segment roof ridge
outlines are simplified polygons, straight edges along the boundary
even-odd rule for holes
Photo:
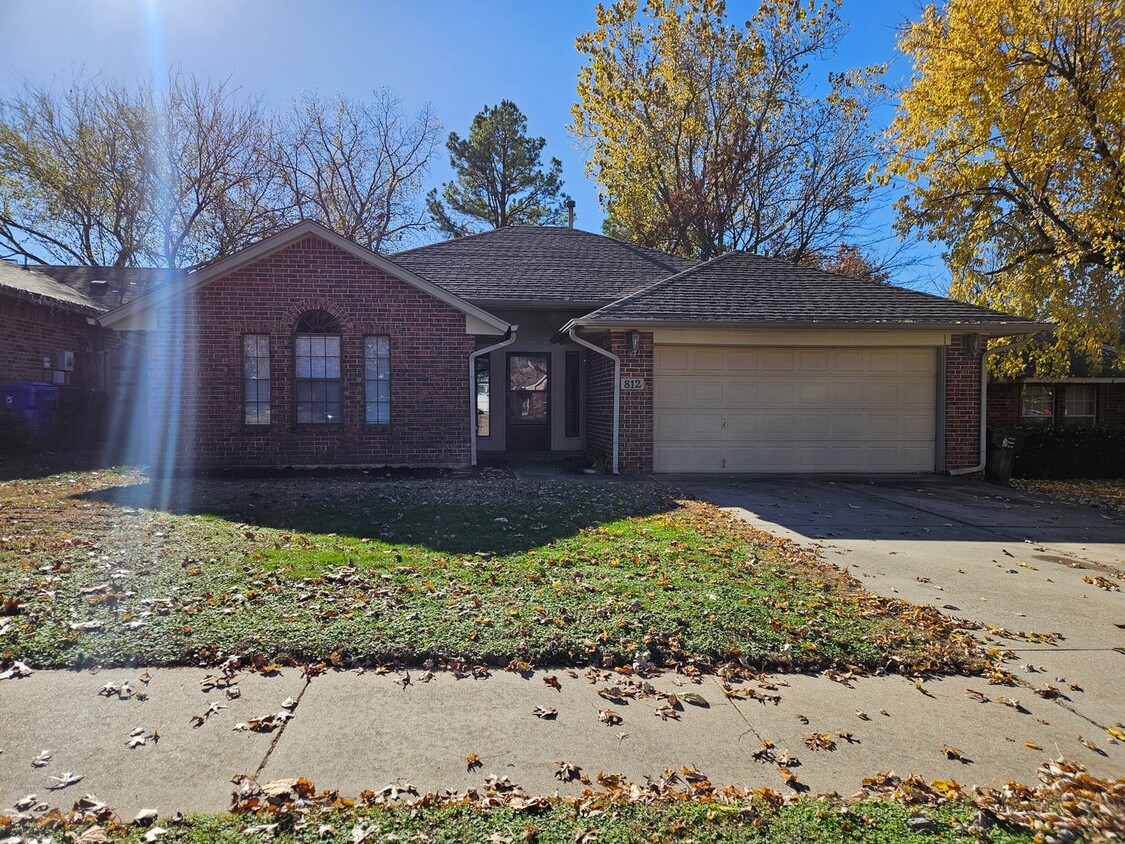
[[[593,317],[625,303],[625,302],[638,296],[652,292],[664,285],[669,284],[685,276],[712,265],[725,258],[738,254],[743,254],[738,250],[732,250],[680,271],[650,284],[636,291],[621,297],[606,305],[584,316],[583,318]]]

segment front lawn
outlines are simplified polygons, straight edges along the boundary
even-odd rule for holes
[[[139,663],[166,665],[212,662],[234,653],[283,662],[329,660],[337,664],[420,663],[431,657],[442,663],[624,664],[647,651],[656,663],[709,667],[722,660],[769,668],[881,667],[963,671],[978,664],[971,640],[935,611],[866,594],[856,581],[790,544],[758,532],[709,505],[674,500],[663,485],[598,479],[519,482],[500,473],[473,477],[320,477],[152,482],[136,472],[93,471],[0,482],[0,660],[16,658],[41,666]]]

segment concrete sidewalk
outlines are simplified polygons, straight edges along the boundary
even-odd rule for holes
[[[901,677],[863,678],[849,687],[820,676],[777,676],[777,691],[779,704],[727,699],[718,680],[663,674],[649,680],[658,692],[699,693],[710,706],[683,705],[679,720],[662,720],[655,711],[665,699],[650,697],[618,703],[599,698],[597,691],[616,682],[603,674],[591,680],[584,671],[554,671],[562,689],[544,684],[544,672],[523,676],[499,671],[484,679],[458,679],[445,672],[403,688],[400,675],[338,671],[305,682],[294,668],[272,678],[244,675],[237,680],[241,696],[231,701],[220,688],[201,692],[202,669],[153,670],[146,686],[138,681],[139,670],[107,670],[97,673],[39,671],[24,679],[0,681],[0,809],[31,793],[63,809],[90,792],[127,817],[146,807],[165,813],[226,810],[234,774],[254,774],[262,781],[301,776],[351,795],[406,779],[422,791],[479,786],[487,775],[506,776],[535,794],[578,790],[555,779],[556,761],[574,762],[593,778],[600,771],[622,773],[637,781],[683,765],[697,766],[717,784],[786,790],[775,765],[753,759],[765,739],[801,760],[793,773],[813,792],[854,793],[865,776],[881,770],[997,786],[1011,780],[1033,782],[1038,763],[1064,755],[1101,776],[1125,776],[1125,747],[1063,704],[973,678],[951,678],[925,683],[926,695]],[[296,701],[291,721],[272,734],[233,730],[236,724],[279,711],[287,697]],[[127,681],[148,694],[145,701],[98,695],[105,683]],[[810,750],[802,739],[812,733],[828,733],[836,750]],[[47,788],[65,770],[83,776],[80,782],[55,792]],[[141,729],[161,736],[133,749],[126,747],[131,733]],[[619,712],[622,722],[609,727],[599,721],[600,709]],[[557,709],[556,720],[543,720],[532,714],[535,707]],[[1019,697],[1024,713],[998,702],[1000,696]],[[958,747],[967,761],[948,759],[942,746]],[[45,749],[53,756],[44,768],[30,764]],[[983,692],[990,700],[984,704],[965,695],[966,688]],[[467,772],[465,756],[478,754],[482,766]],[[192,727],[213,702],[226,706]],[[1079,735],[1098,745],[1098,753],[1079,743]]]

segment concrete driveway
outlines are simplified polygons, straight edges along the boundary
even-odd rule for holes
[[[668,482],[699,498],[736,511],[751,524],[802,543],[819,545],[826,560],[848,569],[873,592],[936,606],[953,615],[1011,631],[1060,634],[1053,645],[1005,637],[997,640],[1015,655],[1008,667],[1030,686],[1059,685],[1058,678],[1077,683],[1083,691],[1069,691],[1057,702],[1099,727],[1119,725],[1125,718],[1125,592],[1109,591],[1085,580],[1101,577],[1125,591],[1117,572],[1125,571],[1125,523],[1094,509],[974,481],[935,476],[885,478],[765,477],[726,479],[680,476]]]

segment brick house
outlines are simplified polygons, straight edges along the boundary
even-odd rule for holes
[[[466,466],[490,455],[591,454],[609,470],[624,472],[956,472],[976,470],[981,461],[982,350],[986,338],[1042,331],[1044,325],[893,286],[847,278],[737,252],[702,264],[571,228],[511,227],[380,257],[312,222],[304,222],[198,271],[153,288],[96,318],[103,329],[144,339],[145,387],[152,461],[191,469],[278,466]]]
[[[1024,377],[1008,380],[994,380],[988,385],[987,415],[988,425],[1000,427],[1028,424],[1061,425],[1104,425],[1125,426],[1125,374],[1113,366],[1114,360],[1107,354],[1100,371],[1094,372],[1085,358],[1075,355],[1070,362],[1070,375],[1065,378],[1040,378],[1030,372]]]

